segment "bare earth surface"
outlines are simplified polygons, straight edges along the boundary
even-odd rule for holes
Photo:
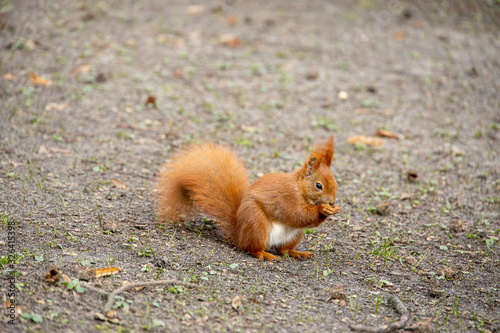
[[[406,327],[415,331],[500,332],[500,46],[498,1],[439,1],[429,6],[426,1],[239,1],[190,3],[182,1],[25,1],[0,1],[0,262],[3,270],[0,296],[15,293],[16,317],[11,325],[4,307],[0,332],[162,331],[301,332],[349,331],[350,323],[377,327],[397,321],[401,315],[386,301],[391,294],[398,297],[410,313]],[[290,172],[304,161],[312,144],[334,133],[336,148],[332,169],[339,182],[338,203],[343,211],[316,230],[309,230],[299,249],[313,251],[317,257],[305,261],[285,258],[279,263],[260,262],[228,245],[218,233],[215,222],[202,217],[176,225],[158,226],[153,188],[160,165],[188,143],[209,140],[231,146],[243,158],[253,180],[268,172]],[[127,290],[114,300],[114,313],[103,312],[106,298],[91,286],[110,292],[127,282],[150,281],[174,279],[199,286],[161,285]],[[398,134],[400,138],[381,138],[382,146],[347,143],[355,135],[373,137],[380,128]],[[88,269],[118,267],[119,272],[110,277],[91,278]],[[51,267],[60,269],[61,281],[50,285],[43,274]],[[14,251],[15,264],[9,265],[8,251]],[[74,281],[64,283],[62,273]]]

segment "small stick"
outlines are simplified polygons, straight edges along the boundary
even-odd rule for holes
[[[107,313],[113,307],[114,301],[115,296],[129,289],[138,287],[142,287],[158,285],[168,285],[173,284],[182,285],[188,287],[198,287],[198,285],[191,283],[189,283],[173,279],[171,280],[160,280],[156,281],[138,282],[127,284],[123,286],[108,294],[108,299],[106,304],[104,308],[104,313]]]
[[[395,330],[404,328],[409,318],[409,313],[406,307],[399,298],[395,295],[391,295],[388,299],[388,303],[392,305],[395,310],[400,314],[400,319],[397,321],[388,325],[384,325],[377,327],[371,327],[360,324],[355,325],[351,324],[349,325],[352,330],[359,332],[379,333],[388,332]]]
[[[79,281],[79,284],[84,287],[90,290],[98,293],[102,295],[107,297],[108,293],[105,291],[99,288],[93,286],[88,283],[83,281]]]
[[[150,286],[159,285],[169,285],[173,284],[180,285],[188,287],[199,287],[198,285],[191,283],[176,280],[172,279],[173,280],[166,280],[150,281],[130,283],[123,286],[109,293],[99,288],[93,286],[86,282],[80,281],[80,285],[90,290],[98,293],[104,296],[106,296],[107,300],[103,310],[104,314],[108,313],[111,309],[114,303],[115,296],[129,289],[133,288]]]

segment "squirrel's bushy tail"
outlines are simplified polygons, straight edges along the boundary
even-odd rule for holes
[[[161,222],[177,221],[180,215],[190,216],[195,212],[201,212],[217,220],[226,238],[230,241],[234,241],[233,239],[237,233],[235,229],[237,211],[249,186],[249,180],[248,173],[242,162],[233,151],[223,146],[218,146],[211,143],[206,143],[198,145],[193,144],[164,165],[159,174],[159,180],[156,189],[158,200],[158,213]]]

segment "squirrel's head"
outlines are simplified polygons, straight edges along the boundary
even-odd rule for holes
[[[299,172],[301,178],[303,179],[302,184],[302,192],[306,198],[305,199],[316,205],[323,204],[329,204],[333,206],[336,202],[337,186],[336,180],[330,168],[332,162],[334,151],[334,142],[333,135],[326,140],[315,145],[304,165]]]

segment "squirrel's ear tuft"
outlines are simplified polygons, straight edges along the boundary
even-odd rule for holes
[[[330,167],[331,165],[334,153],[334,139],[333,135],[327,139],[324,143],[322,149],[323,154],[322,162],[326,164],[326,165]]]
[[[317,143],[312,149],[308,159],[306,161],[304,168],[305,170],[303,174],[306,177],[310,177],[314,171],[318,169],[322,165],[320,164],[325,164],[329,168],[332,162],[334,151],[334,140],[333,135],[326,140]]]
[[[316,169],[320,164],[324,164],[330,168],[332,161],[334,153],[334,139],[333,135],[324,141],[318,142],[313,148],[310,154],[309,161],[313,158],[317,158],[317,164]]]
[[[305,176],[306,178],[311,176],[313,172],[317,167],[316,165],[317,159],[316,157],[311,157],[306,163],[306,169]]]

